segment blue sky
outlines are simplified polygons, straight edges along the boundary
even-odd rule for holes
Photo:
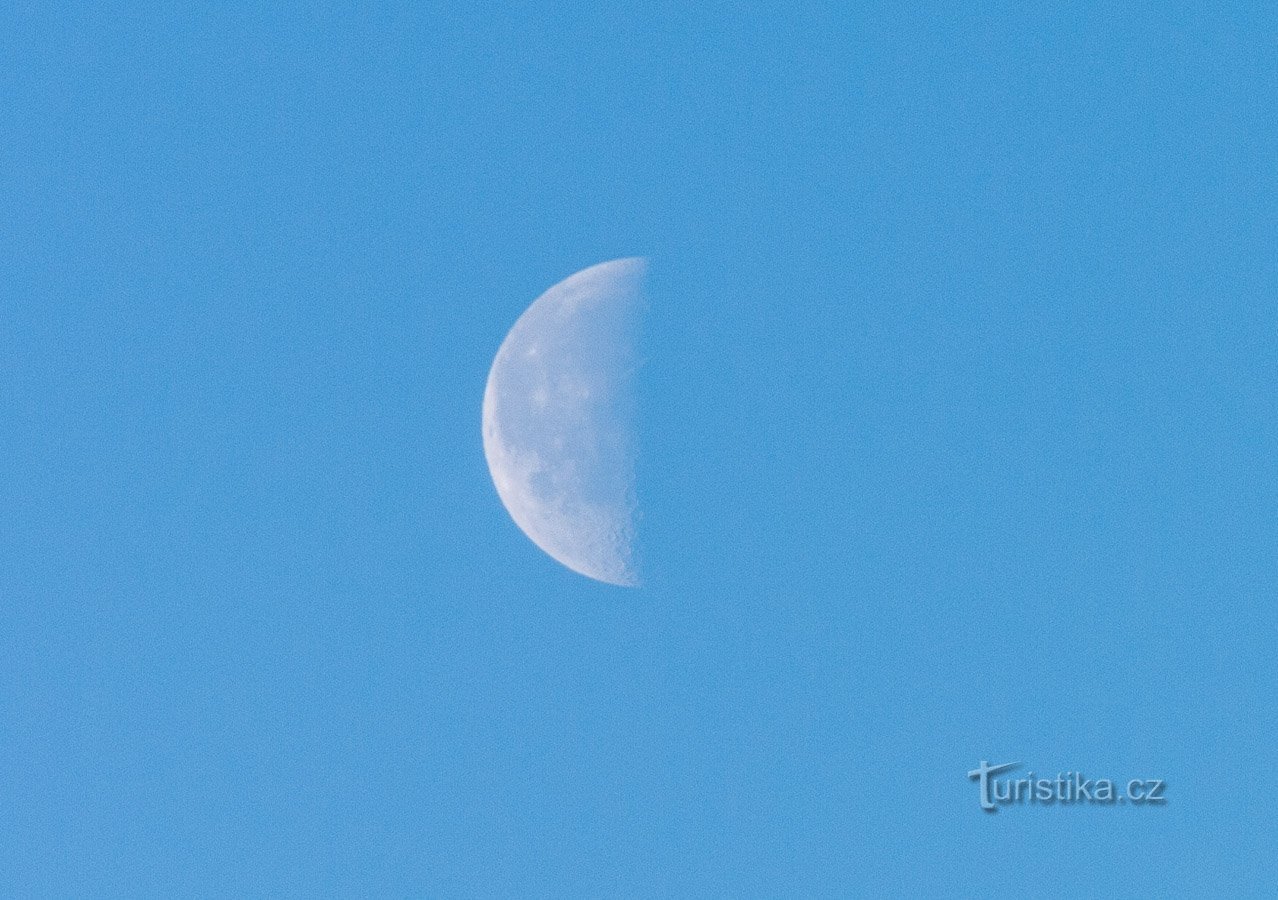
[[[0,14],[0,890],[11,895],[752,896],[1264,896],[1278,880],[1268,782],[1275,761],[1278,551],[1278,189],[1275,185],[1278,17],[1262,3],[1206,4],[628,4],[144,5],[77,11],[23,3]],[[555,565],[518,532],[496,497],[481,453],[479,411],[488,364],[513,321],[542,290],[586,265],[635,254],[652,261],[639,425],[646,582],[637,592],[595,584]],[[1036,771],[1166,779],[1165,807],[980,807],[968,773],[983,758]]]

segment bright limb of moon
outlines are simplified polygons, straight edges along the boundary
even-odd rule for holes
[[[499,349],[489,374],[483,402],[483,442],[485,455],[497,492],[515,522],[539,548],[568,568],[599,581],[622,586],[638,586],[639,580],[633,557],[637,508],[635,493],[632,379],[635,363],[633,341],[646,262],[640,258],[626,258],[598,264],[574,274],[540,296],[517,321]]]

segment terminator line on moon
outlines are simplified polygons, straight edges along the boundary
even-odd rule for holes
[[[632,379],[635,362],[633,341],[646,262],[638,257],[602,263],[576,273],[543,293],[519,318],[500,347],[490,370],[483,401],[483,448],[497,492],[514,521],[537,546],[572,571],[619,587],[639,585],[634,557],[637,506],[635,491]]]

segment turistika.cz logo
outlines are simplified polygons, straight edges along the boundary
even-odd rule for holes
[[[1018,762],[991,765],[983,759],[979,767],[968,772],[968,778],[979,781],[980,807],[987,812],[996,812],[1001,806],[1020,805],[1061,805],[1084,804],[1107,805],[1158,805],[1166,803],[1164,779],[1129,779],[1121,789],[1122,780],[1109,778],[1089,779],[1075,771],[1058,774],[1055,778],[1036,778],[1032,770],[1023,777],[995,777],[998,773],[1008,772],[1020,766]]]

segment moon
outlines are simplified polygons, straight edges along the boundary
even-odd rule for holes
[[[483,399],[483,448],[497,493],[516,524],[544,552],[573,571],[604,583],[634,588],[640,581],[634,557],[638,509],[635,492],[635,447],[633,416],[634,337],[638,322],[646,260],[627,257],[595,265],[568,277],[538,297],[516,322],[499,349],[490,370]]]

